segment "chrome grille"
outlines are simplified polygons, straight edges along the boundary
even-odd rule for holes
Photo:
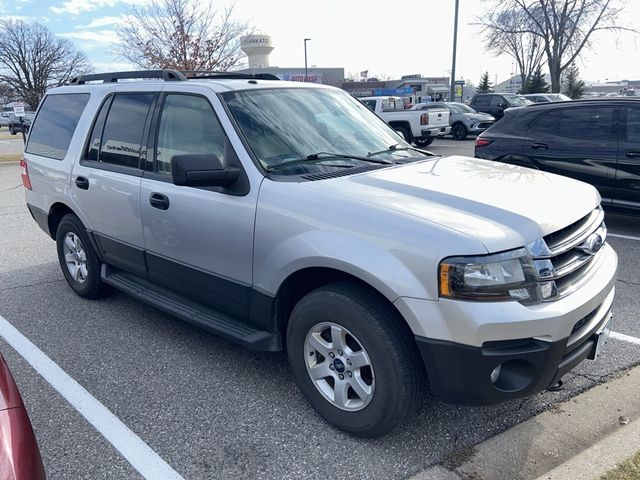
[[[597,208],[576,222],[562,229],[547,235],[527,247],[532,255],[538,275],[541,281],[554,281],[556,294],[546,300],[549,301],[555,300],[571,293],[589,278],[592,270],[596,266],[603,251],[602,247],[606,240],[606,228],[604,222],[604,213],[601,208]]]

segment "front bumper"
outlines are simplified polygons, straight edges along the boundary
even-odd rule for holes
[[[567,373],[587,358],[595,359],[598,343],[604,341],[603,332],[608,330],[611,320],[611,309],[613,291],[607,301],[586,317],[570,337],[552,343],[533,338],[519,339],[508,341],[486,342],[483,347],[474,347],[445,341],[416,337],[416,341],[426,367],[431,391],[437,397],[449,402],[465,404],[488,404],[533,395],[555,384]],[[492,373],[497,367],[501,368],[493,379]]]
[[[449,401],[461,403],[489,403],[531,395],[548,387],[594,352],[596,333],[603,327],[609,318],[614,296],[617,273],[617,255],[610,245],[605,244],[595,265],[593,275],[574,292],[556,301],[528,306],[515,302],[473,302],[442,299],[431,301],[403,297],[394,302],[414,333],[425,363],[431,387],[436,395]],[[491,373],[498,365],[512,366],[510,375],[521,378],[523,383],[500,388],[491,382]]]
[[[478,134],[483,132],[493,125],[494,122],[476,122],[470,125],[467,125],[467,129],[468,133],[473,134]]]

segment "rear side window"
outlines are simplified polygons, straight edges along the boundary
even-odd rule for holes
[[[116,94],[109,109],[103,129],[98,158],[98,163],[103,163],[128,167],[139,168],[139,162],[142,139],[149,110],[154,98],[154,94],[135,94]],[[96,141],[93,132],[91,142]],[[99,118],[95,125],[99,125]],[[102,110],[99,115],[102,115]]]
[[[66,94],[48,95],[45,99],[31,128],[29,139],[25,152],[58,160],[62,160],[66,155],[72,138],[79,120],[90,97],[88,93],[80,94]]]
[[[571,108],[563,110],[562,119],[560,124],[559,133],[562,136],[576,138],[584,138],[594,140],[608,140],[611,136],[611,131],[613,124],[613,115],[614,109],[609,107],[594,107],[592,108]]]
[[[487,96],[478,96],[480,97],[476,97],[472,104],[477,107],[486,107],[490,105],[491,101],[491,97]]]
[[[537,118],[530,126],[529,131],[534,133],[555,135],[572,138],[580,138],[592,140],[607,140],[611,138],[611,130],[613,126],[614,114],[614,109],[610,107],[595,107],[593,108],[567,108],[554,110],[544,114]]]
[[[632,142],[640,143],[640,109],[636,108],[627,108],[627,128],[626,135],[627,141]]]
[[[557,134],[559,127],[562,115],[562,110],[554,110],[549,112],[545,113],[537,118],[530,126],[529,131],[542,134],[551,134],[555,133]]]

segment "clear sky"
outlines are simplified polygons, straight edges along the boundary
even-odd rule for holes
[[[454,0],[405,0],[401,1],[357,0],[236,0],[236,17],[250,21],[257,31],[271,35],[275,49],[271,56],[271,65],[285,67],[302,66],[304,61],[303,38],[312,38],[308,45],[309,64],[327,67],[344,67],[346,73],[367,70],[373,75],[383,75],[394,78],[404,74],[421,73],[426,76],[447,76],[451,66]],[[41,22],[58,35],[69,39],[88,55],[98,71],[130,67],[110,54],[111,45],[118,40],[115,30],[117,23],[125,21],[127,5],[144,3],[149,0],[0,0],[0,13],[3,18],[14,17]],[[514,71],[510,57],[491,57],[486,54],[475,21],[491,5],[485,0],[460,0],[457,76],[477,83],[482,72],[489,71],[491,80],[503,81]],[[640,79],[640,39],[626,33],[618,35],[604,31],[594,38],[594,48],[584,54],[579,66],[584,80]],[[622,22],[629,26],[640,27],[640,0],[630,0]],[[216,5],[222,6],[230,1],[211,1]]]

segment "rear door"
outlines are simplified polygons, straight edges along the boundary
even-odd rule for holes
[[[615,170],[617,155],[617,129],[619,108],[610,106],[582,106],[554,109],[540,115],[530,124],[525,140],[523,154],[529,158],[536,167],[542,170],[574,178],[590,184],[598,189],[603,199],[603,205],[609,205],[614,194]]]
[[[483,95],[475,97],[475,99],[471,105],[473,109],[479,112],[491,113],[490,107],[491,103],[491,96]]]
[[[147,152],[142,147],[146,142],[146,134],[152,108],[159,94],[152,92],[126,93],[109,94],[103,102],[94,121],[82,158],[73,168],[71,187],[74,202],[90,221],[98,247],[108,263],[140,275],[146,275],[144,260],[144,242],[142,231],[140,205],[140,184],[143,171],[141,164]]]
[[[626,209],[630,209],[640,214],[640,107],[632,106],[628,106],[621,109],[621,119],[620,138],[618,156],[615,180],[616,186],[613,202],[613,206]]]

